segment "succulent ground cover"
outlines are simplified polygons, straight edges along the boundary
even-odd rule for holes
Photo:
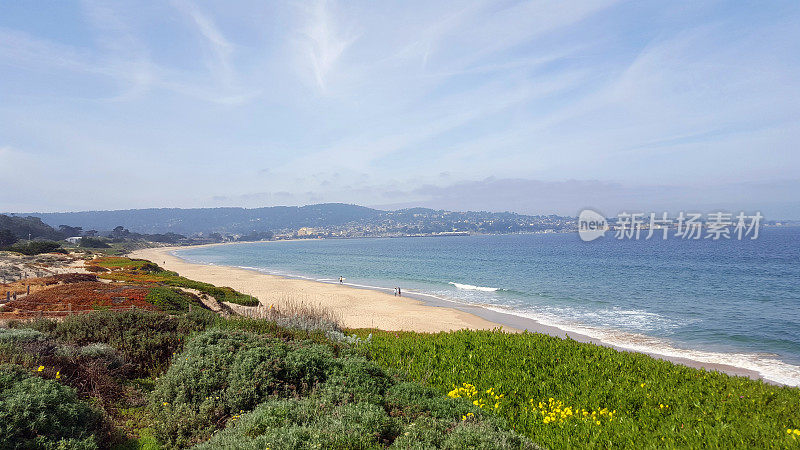
[[[561,448],[617,447],[622,448],[680,447],[745,448],[797,448],[800,425],[800,388],[773,385],[751,379],[695,369],[640,354],[538,334],[495,331],[462,331],[434,334],[404,332],[398,333],[364,330],[357,333],[362,336],[371,333],[372,339],[361,348],[371,359],[383,367],[398,370],[410,379],[421,381],[454,398],[462,398],[507,420],[511,427],[546,447]]]
[[[43,277],[23,279],[0,285],[0,291],[5,301],[5,292],[17,293],[17,299],[0,305],[0,319],[10,320],[44,316],[57,317],[97,310],[124,310],[136,308],[169,312],[184,312],[194,308],[207,308],[195,292],[214,302],[230,302],[251,307],[259,303],[256,299],[227,287],[220,287],[180,277],[176,273],[164,270],[152,262],[121,257],[102,257],[86,261],[85,269],[91,273],[67,273]]]
[[[164,270],[156,264],[149,261],[122,257],[103,257],[86,262],[87,267],[95,267],[107,270],[107,272],[97,272],[100,278],[116,281],[189,288],[199,291],[213,297],[220,302],[229,302],[245,306],[257,306],[259,303],[257,299],[251,296],[240,293],[229,287],[218,287],[211,284],[192,280],[180,276],[175,272]]]

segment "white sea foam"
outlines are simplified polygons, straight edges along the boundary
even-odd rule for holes
[[[488,292],[494,292],[500,290],[499,288],[487,287],[464,284],[452,282],[449,282],[449,284],[454,286],[459,289],[468,290],[472,290]]]

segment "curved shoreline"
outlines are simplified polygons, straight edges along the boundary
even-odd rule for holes
[[[298,302],[317,304],[335,313],[344,328],[377,328],[386,330],[434,332],[462,329],[493,329],[500,325],[469,313],[453,309],[432,307],[419,300],[405,296],[401,298],[382,292],[350,286],[270,275],[252,269],[191,263],[172,255],[173,251],[188,247],[159,247],[134,251],[129,256],[150,260],[169,270],[175,271],[186,277],[222,286],[229,286],[239,291],[256,297],[264,305]]]
[[[728,364],[696,360],[687,357],[662,354],[642,348],[632,348],[540,322],[534,319],[474,305],[468,305],[429,295],[410,292],[399,298],[373,287],[348,285],[265,273],[257,269],[196,263],[185,260],[172,253],[179,250],[200,247],[160,247],[138,250],[131,253],[131,257],[147,259],[190,278],[219,285],[226,285],[255,296],[264,304],[277,304],[282,300],[294,298],[311,299],[339,315],[343,328],[374,328],[390,331],[440,332],[461,329],[492,329],[501,327],[506,331],[514,332],[529,331],[609,347],[622,351],[633,351],[693,368],[719,371],[730,375],[741,376],[764,381],[771,384],[785,384],[764,377],[759,371]],[[201,246],[235,245],[240,243],[224,243],[220,244],[208,244]]]

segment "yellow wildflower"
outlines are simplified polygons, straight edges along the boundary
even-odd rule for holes
[[[41,372],[46,368],[43,366],[39,366],[37,370],[37,372]]]

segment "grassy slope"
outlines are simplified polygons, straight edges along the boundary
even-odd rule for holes
[[[693,369],[638,354],[536,334],[517,334],[482,331],[466,331],[438,334],[394,333],[360,330],[359,335],[374,334],[368,349],[369,356],[383,366],[402,370],[412,379],[426,382],[443,393],[463,388],[451,394],[469,397],[462,383],[474,385],[477,392],[471,399],[485,402],[488,409],[494,409],[517,430],[546,446],[557,448],[602,446],[627,448],[682,447],[797,448],[800,438],[793,430],[800,428],[800,389],[774,386],[744,378]]]

